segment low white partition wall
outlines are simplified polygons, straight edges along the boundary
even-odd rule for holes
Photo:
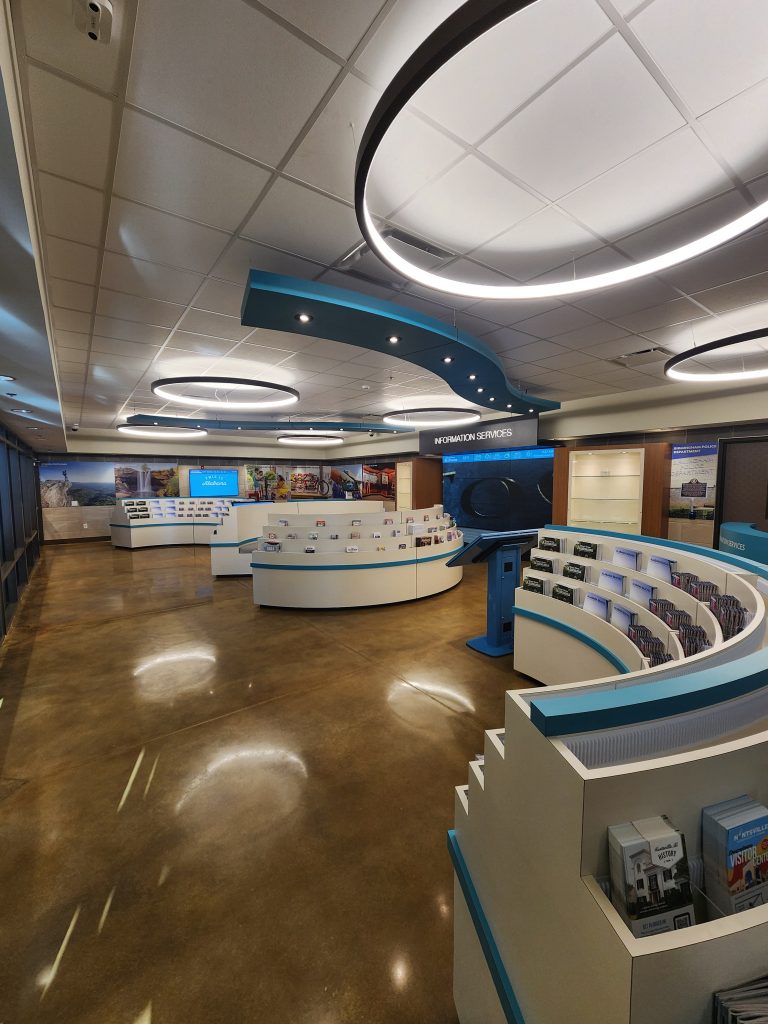
[[[384,513],[384,502],[379,500],[347,500],[326,499],[318,500],[275,502],[238,501],[234,503],[229,516],[210,534],[212,576],[237,575],[249,575],[252,551],[257,550],[269,517],[273,512],[289,518],[299,515],[312,515],[360,512],[373,513]]]
[[[694,573],[738,600],[746,611],[736,635],[724,641],[719,613],[699,618],[711,646],[686,658],[671,643],[656,615],[656,629],[674,658],[655,667],[638,668],[623,630],[577,606],[562,604],[549,596],[519,589],[522,613],[516,615],[515,662],[537,670],[550,684],[558,673],[569,681],[507,694],[504,728],[486,731],[483,757],[470,764],[468,785],[456,788],[455,827],[448,838],[456,874],[454,992],[460,1024],[664,1024],[711,1024],[713,993],[768,974],[768,903],[725,916],[707,897],[701,834],[702,807],[745,794],[768,806],[768,660],[764,592],[768,591],[768,568],[725,554],[651,538],[547,527],[539,538],[560,536],[565,550],[545,554],[571,562],[577,540],[600,545],[592,567],[616,569],[614,546],[639,548],[638,569],[619,572],[647,579],[694,620],[699,610],[683,599],[692,596],[675,587],[669,598],[662,581],[647,574],[651,554],[676,562],[674,571]],[[607,831],[610,826],[665,814],[685,835],[695,916],[692,926],[636,938],[611,902]],[[558,669],[553,651],[561,650],[565,662],[579,658],[576,668]],[[612,657],[626,663],[609,675]],[[597,575],[577,585],[590,591]],[[611,598],[626,606],[625,593]]]
[[[111,516],[110,527],[111,540],[114,547],[133,549],[159,546],[201,544],[209,544],[213,529],[230,515],[233,499],[167,498],[150,498],[146,499],[122,499],[116,505]]]
[[[462,579],[462,567],[448,567],[445,563],[463,547],[463,536],[440,505],[427,509],[371,512],[367,501],[365,510],[351,511],[346,502],[341,512],[328,511],[328,503],[318,503],[317,511],[291,516],[277,509],[269,514],[262,540],[251,554],[254,603],[266,606],[302,608],[334,608],[367,606],[411,600],[436,594],[455,586]]]

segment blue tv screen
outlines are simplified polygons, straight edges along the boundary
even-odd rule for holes
[[[192,469],[189,474],[189,481],[190,497],[236,497],[238,493],[238,469],[230,469],[211,470],[203,469]]]

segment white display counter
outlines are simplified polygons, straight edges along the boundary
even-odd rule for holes
[[[340,512],[329,512],[327,503],[321,503],[316,511],[288,517],[282,510],[270,512],[261,542],[251,555],[254,601],[258,605],[299,608],[335,608],[368,606],[412,600],[442,592],[458,584],[463,576],[461,567],[448,568],[445,563],[464,546],[462,535],[439,505],[429,509],[371,512],[368,502],[364,511],[351,511],[346,505]]]
[[[163,498],[123,499],[116,504],[110,522],[112,546],[131,549],[160,546],[199,544],[209,544],[214,528],[229,516],[234,499]]]
[[[573,1024],[711,1024],[713,991],[742,983],[768,972],[768,905],[723,917],[706,900],[702,887],[701,807],[745,793],[768,803],[768,656],[764,592],[768,592],[768,569],[739,558],[668,541],[554,527],[540,534],[563,539],[565,552],[545,555],[571,561],[577,539],[600,544],[600,562],[614,570],[614,546],[633,547],[641,552],[638,570],[617,570],[647,581],[651,553],[674,561],[679,571],[693,572],[737,598],[748,612],[742,630],[726,641],[718,620],[700,616],[712,646],[688,658],[658,629],[674,660],[651,668],[636,668],[622,630],[585,610],[521,588],[517,593],[515,665],[554,686],[507,693],[505,727],[485,732],[484,758],[470,764],[468,785],[456,789],[456,825],[448,841],[456,870],[454,995],[461,1024],[561,1024],[565,1019]],[[685,834],[692,879],[697,924],[683,929],[636,939],[609,900],[607,826],[660,814],[667,815]],[[623,671],[607,675],[612,656],[627,661]],[[675,587],[674,604],[698,612]],[[627,606],[626,595],[612,594],[612,599]],[[653,578],[653,585],[666,595],[664,582]],[[600,591],[591,583],[578,585],[584,591]]]
[[[257,550],[270,514],[279,512],[282,517],[301,515],[319,516],[324,513],[384,512],[384,502],[379,500],[317,500],[274,502],[239,501],[233,504],[229,516],[210,534],[212,576],[237,575],[249,575],[252,551]]]

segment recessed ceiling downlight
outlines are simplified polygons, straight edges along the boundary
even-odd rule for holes
[[[298,391],[283,384],[246,378],[207,376],[186,376],[159,379],[152,383],[151,390],[157,396],[175,404],[222,411],[254,411],[291,405],[299,401],[300,395]]]
[[[768,327],[723,338],[691,348],[674,356],[665,363],[664,374],[671,379],[691,383],[721,383],[750,381],[768,378]]]
[[[205,428],[191,427],[165,426],[158,424],[121,424],[116,428],[120,433],[143,438],[172,439],[185,439],[196,437],[206,436],[208,432]]]
[[[698,238],[646,260],[600,274],[532,285],[486,285],[432,273],[420,267],[395,250],[375,224],[369,209],[367,193],[372,165],[392,124],[422,86],[431,81],[451,60],[482,35],[532,5],[536,0],[488,0],[472,4],[464,3],[425,40],[405,63],[382,95],[366,127],[358,153],[355,174],[355,209],[359,225],[366,242],[389,267],[412,281],[439,292],[481,299],[500,300],[526,300],[574,295],[617,285],[658,273],[721,246],[768,219],[768,201],[759,204],[745,214]]]
[[[290,446],[305,447],[322,447],[337,446],[344,443],[343,438],[335,435],[326,435],[313,433],[311,434],[294,434],[278,436],[277,441],[282,444]]]
[[[451,427],[467,425],[480,421],[480,414],[473,410],[450,408],[422,408],[389,413],[382,417],[383,422],[389,425],[413,429]]]

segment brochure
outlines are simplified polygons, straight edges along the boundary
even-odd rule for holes
[[[691,926],[695,923],[688,863],[684,836],[664,815],[608,827],[608,835],[612,901],[636,938]]]
[[[581,581],[582,582],[588,582],[589,578],[589,567],[580,563],[567,562],[562,566],[561,574],[565,577]]]
[[[578,589],[559,583],[552,586],[551,595],[554,599],[573,605],[577,604],[576,596],[578,592]]]
[[[596,543],[583,541],[579,541],[574,544],[573,554],[579,557],[598,559],[599,555],[599,545]]]
[[[631,579],[629,585],[629,598],[633,601],[641,605],[648,609],[650,600],[656,596],[656,588],[652,584],[637,580]]]
[[[560,538],[543,536],[539,538],[537,546],[540,550],[559,552],[561,551],[561,542]]]
[[[736,913],[768,903],[768,807],[744,795],[704,808],[702,812],[702,847],[707,895],[724,914]]]
[[[609,617],[610,607],[611,602],[606,598],[596,594],[589,592],[585,595],[582,607],[586,611],[599,617],[607,621]]]
[[[316,524],[315,522],[316,527],[324,527],[326,526],[326,522],[324,519],[323,519],[316,520]]]
[[[672,580],[672,572],[677,562],[671,559],[656,555],[651,555],[648,562],[647,574],[653,577],[671,584]]]
[[[415,537],[415,547],[431,546],[433,539],[432,535],[421,535]]]
[[[599,574],[598,585],[601,589],[605,589],[621,595],[624,593],[625,576],[607,569],[602,569]]]
[[[359,551],[359,547],[355,545],[349,545],[345,547],[346,554],[347,553],[354,553]]]
[[[613,564],[625,568],[635,570],[639,569],[640,556],[640,552],[634,549],[619,547],[615,547],[613,557]]]
[[[623,633],[628,634],[629,627],[636,623],[637,617],[631,610],[623,606],[613,603],[612,606],[610,620],[611,624],[622,631]]]
[[[552,559],[543,558],[539,556],[533,556],[530,561],[530,567],[536,571],[553,573],[554,569],[554,564]]]
[[[304,548],[305,553],[314,553],[317,551],[316,550],[315,546],[309,545]]]
[[[537,576],[527,575],[523,579],[522,586],[524,590],[545,595],[548,593],[549,581]]]

